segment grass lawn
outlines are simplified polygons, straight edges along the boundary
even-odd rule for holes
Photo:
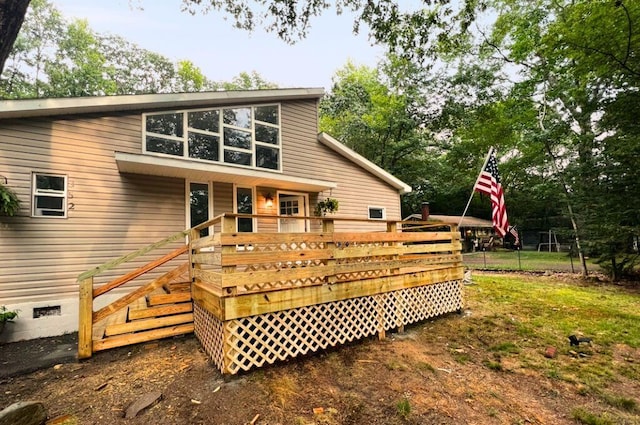
[[[495,355],[482,360],[486,366],[495,370],[529,370],[566,383],[580,394],[597,396],[609,408],[595,413],[579,406],[572,410],[574,419],[584,424],[638,424],[639,402],[638,384],[640,380],[640,363],[636,362],[640,349],[640,291],[606,285],[581,285],[574,282],[563,282],[554,277],[478,274],[473,276],[475,284],[466,287],[467,300],[470,311],[478,310],[479,317],[474,317],[460,333],[460,337],[478,341]],[[570,346],[568,334],[592,338],[592,343]],[[556,347],[557,357],[550,359],[539,354],[548,347]],[[551,258],[548,253],[535,261],[544,262]]]
[[[564,252],[510,251],[501,251],[476,252],[463,254],[463,261],[465,266],[472,269],[501,270],[544,271],[548,270],[553,271],[580,272],[580,264],[578,258],[570,258],[568,253]],[[590,271],[599,271],[599,266],[587,260],[587,266]]]

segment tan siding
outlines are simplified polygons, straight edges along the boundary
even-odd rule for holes
[[[141,152],[141,131],[139,115],[72,119],[9,120],[0,122],[0,172],[8,178],[8,186],[17,192],[23,204],[19,217],[2,218],[0,225],[0,250],[3,254],[0,266],[0,303],[19,303],[37,299],[43,301],[75,296],[77,292],[76,278],[80,273],[184,229],[184,180],[147,176],[120,175],[114,160],[114,151]],[[68,202],[73,205],[66,219],[31,217],[31,175],[33,171],[61,174],[68,176]],[[163,250],[136,260],[127,266],[127,270],[145,264],[153,257],[174,248],[175,244]],[[106,282],[123,269],[102,276],[97,282]]]
[[[317,118],[315,102],[301,102],[286,103],[282,105],[283,125],[283,165],[285,174],[293,176],[333,181],[339,185],[336,189],[319,194],[320,199],[329,196],[338,199],[340,206],[336,217],[347,217],[368,218],[368,206],[385,207],[387,219],[400,220],[400,201],[397,190],[357,165],[326,147],[317,141]],[[365,229],[384,230],[387,226],[380,224],[350,224],[338,223],[337,230],[354,230]],[[309,201],[313,204],[317,201],[313,198]]]
[[[220,215],[224,213],[229,213],[233,212],[233,185],[229,183],[214,182],[213,186],[214,206],[213,204],[214,212],[214,217]],[[220,226],[216,225],[214,229],[215,232],[220,232]]]

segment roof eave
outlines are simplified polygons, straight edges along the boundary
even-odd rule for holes
[[[324,95],[324,88],[293,88],[291,89],[279,89],[207,92],[130,95],[83,97],[71,98],[53,98],[10,100],[0,101],[0,119],[78,114],[98,113],[124,111],[179,108],[254,102],[258,103],[283,101],[287,100],[318,99]]]

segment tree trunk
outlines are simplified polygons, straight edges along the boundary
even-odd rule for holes
[[[0,0],[0,74],[3,70],[7,59],[11,52],[13,46],[24,20],[25,16],[30,0]]]

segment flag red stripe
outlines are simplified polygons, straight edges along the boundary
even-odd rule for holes
[[[492,220],[494,228],[500,237],[504,237],[509,228],[503,189],[499,177],[497,166],[497,162],[494,151],[492,152],[486,166],[482,171],[474,188],[475,191],[489,195],[492,207]]]

